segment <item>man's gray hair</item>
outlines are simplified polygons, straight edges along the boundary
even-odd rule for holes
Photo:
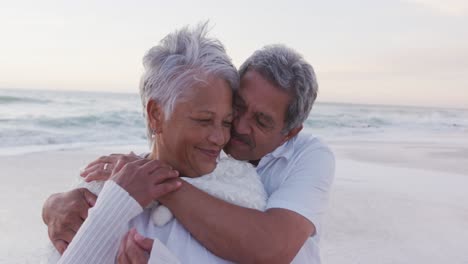
[[[255,52],[242,64],[239,70],[241,78],[249,70],[254,70],[275,85],[291,94],[292,100],[289,105],[285,117],[285,126],[282,132],[287,133],[292,129],[301,125],[308,117],[318,93],[318,85],[313,68],[302,56],[292,49],[280,44],[266,46]]]
[[[145,70],[140,82],[140,94],[143,107],[143,113],[146,118],[149,139],[152,133],[150,129],[146,115],[146,109],[148,101],[152,99],[162,105],[166,120],[172,113],[177,102],[186,97],[193,91],[193,86],[202,83],[206,83],[208,78],[213,77],[220,78],[226,81],[233,91],[237,90],[239,86],[239,75],[230,58],[226,53],[225,48],[219,40],[207,37],[208,29],[208,23],[206,22],[197,26],[192,29],[187,26],[169,34],[161,40],[159,44],[150,49],[143,58],[143,63]]]

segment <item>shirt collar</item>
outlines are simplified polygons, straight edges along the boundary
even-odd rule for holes
[[[272,152],[264,156],[260,161],[258,167],[260,167],[265,164],[272,159],[277,158],[284,158],[288,161],[292,156],[294,152],[294,143],[296,140],[297,135],[284,143],[278,147]]]

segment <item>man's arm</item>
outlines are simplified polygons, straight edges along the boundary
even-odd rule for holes
[[[217,199],[206,194],[185,182],[181,189],[169,195],[163,197],[159,200],[168,207],[176,217],[198,241],[216,255],[229,260],[242,263],[288,263],[292,261],[308,238],[320,231],[320,221],[326,211],[330,189],[334,176],[335,163],[333,154],[326,148],[306,148],[298,159],[290,166],[291,170],[287,171],[288,175],[277,189],[270,193],[265,212],[239,207]]]
[[[309,236],[315,233],[315,227],[311,222],[299,214],[285,209],[270,209],[264,212],[237,206],[220,200],[209,195],[185,182],[178,191],[163,197],[160,201],[169,208],[176,217],[198,241],[213,253],[221,257],[239,263],[287,263],[291,262]]]

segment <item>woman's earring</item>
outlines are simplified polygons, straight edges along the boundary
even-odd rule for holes
[[[156,136],[156,130],[152,129],[151,137],[154,139]]]

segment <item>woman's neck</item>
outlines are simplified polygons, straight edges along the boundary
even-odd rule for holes
[[[193,172],[191,173],[183,170],[182,166],[177,166],[179,165],[176,160],[171,160],[170,157],[171,156],[168,152],[164,145],[160,145],[155,141],[152,146],[151,151],[147,158],[153,160],[158,160],[163,162],[169,165],[174,169],[178,171],[180,175],[180,177],[196,177],[194,176],[190,176],[196,174]]]
[[[177,170],[179,170],[178,169],[175,163],[169,159],[165,153],[163,153],[164,149],[163,145],[158,147],[156,142],[154,142],[151,149],[151,153],[149,154],[147,158],[153,160],[158,160],[163,162],[169,165],[173,168]],[[179,173],[181,173],[180,170]]]
[[[146,157],[149,159],[154,160],[160,160],[161,156],[158,150],[160,149],[157,147],[157,143],[155,142],[153,142],[151,146],[150,154]]]

